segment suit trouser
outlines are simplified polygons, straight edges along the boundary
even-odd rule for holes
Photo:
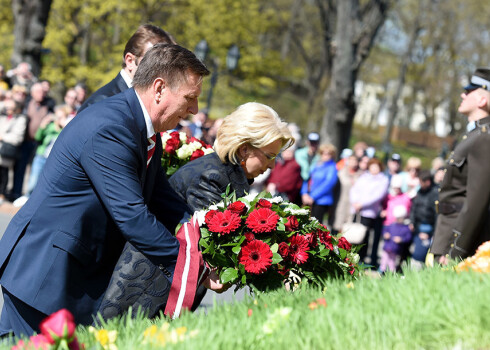
[[[12,332],[17,337],[26,336],[30,336],[39,331],[39,326],[42,320],[46,318],[47,315],[37,310],[18,299],[2,287],[4,302],[0,320],[0,336],[4,336]]]

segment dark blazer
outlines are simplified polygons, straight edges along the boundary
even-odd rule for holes
[[[128,89],[127,85],[120,73],[114,78],[114,79],[94,92],[82,105],[78,110],[77,114],[78,113],[85,109],[89,106],[95,103],[107,98],[115,95]]]
[[[250,185],[241,166],[222,162],[216,153],[211,153],[186,164],[171,176],[169,180],[171,186],[189,206],[193,211],[200,210],[210,205],[222,201],[221,194],[225,192],[229,183],[231,186],[230,190],[236,192],[238,198],[247,194],[250,190]]]
[[[14,296],[46,315],[65,307],[74,314],[77,323],[88,324],[92,323],[92,315],[96,312],[126,240],[130,242],[156,265],[161,265],[173,273],[180,245],[173,234],[176,225],[184,218],[188,216],[189,208],[171,188],[161,167],[162,143],[158,137],[154,155],[147,169],[147,133],[143,113],[133,88],[107,99],[88,108],[71,121],[59,136],[48,159],[38,183],[29,200],[11,221],[0,243],[0,284]]]

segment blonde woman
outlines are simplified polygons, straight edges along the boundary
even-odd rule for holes
[[[417,157],[410,157],[407,161],[405,171],[400,173],[402,180],[402,184],[401,189],[403,193],[407,193],[409,197],[413,199],[416,195],[420,187],[419,173],[422,165],[421,160]]]
[[[201,209],[221,200],[221,194],[225,192],[228,185],[236,192],[237,196],[242,196],[249,192],[251,184],[256,177],[262,174],[268,169],[274,169],[276,156],[283,150],[288,148],[295,142],[285,122],[283,122],[271,107],[255,102],[251,102],[240,106],[232,113],[225,118],[218,131],[214,146],[215,152],[202,157],[190,162],[178,170],[169,180],[172,187],[187,203],[193,211]]]

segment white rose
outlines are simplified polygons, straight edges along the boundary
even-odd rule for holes
[[[184,132],[179,132],[179,136],[180,140],[182,143],[186,143],[187,141],[187,134]]]
[[[177,149],[176,153],[178,158],[181,159],[185,159],[189,158],[192,154],[192,149],[189,145],[185,144],[178,149]]]

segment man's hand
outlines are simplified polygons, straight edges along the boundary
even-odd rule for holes
[[[222,284],[220,281],[218,274],[217,274],[215,269],[212,269],[208,277],[204,280],[203,285],[208,289],[212,290],[217,293],[222,293],[229,289],[232,285],[230,283]]]

